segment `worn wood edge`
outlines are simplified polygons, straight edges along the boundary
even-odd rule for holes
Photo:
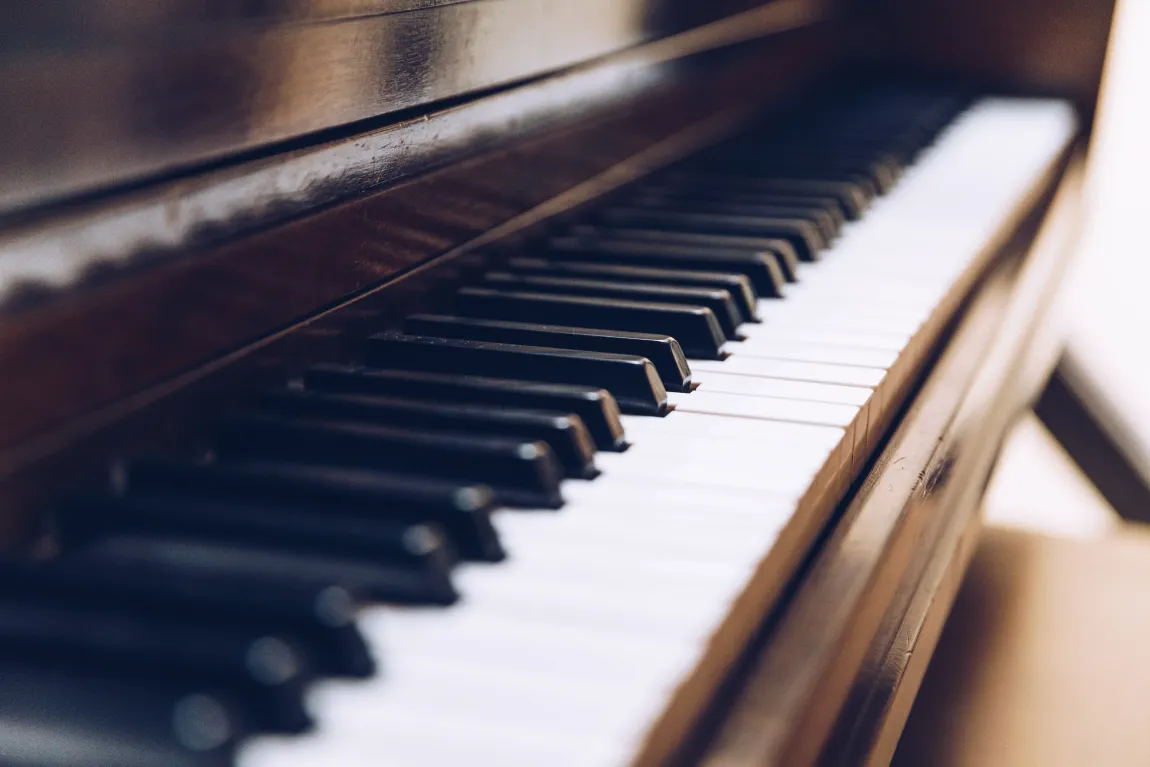
[[[864,501],[873,491],[884,468],[893,462],[887,450],[848,512],[794,600],[788,604],[772,643],[753,671],[750,680],[700,763],[712,767],[753,764],[813,764],[836,715],[882,614],[875,606],[857,617],[852,609],[833,617],[816,597],[835,578],[832,570],[819,577],[819,563],[832,561],[848,542],[843,533],[860,514]],[[1009,243],[1026,217],[1052,189],[1066,162],[1066,152],[1052,161],[1027,193],[1017,203],[992,240],[980,252],[901,355],[869,407],[865,445],[873,448],[881,439],[943,331],[992,262]],[[823,528],[855,475],[826,466],[800,503],[798,510],[712,640],[713,650],[744,645],[787,584],[770,577],[783,570],[771,558],[784,557],[793,569]],[[717,678],[736,661],[733,653],[719,657],[712,651],[694,674],[708,674],[713,691]],[[875,591],[868,582],[831,585],[828,592],[841,602],[841,595]],[[854,450],[848,458],[850,469],[857,471],[866,460],[865,452]],[[902,482],[903,497],[909,499],[917,480],[912,477]],[[898,554],[876,539],[863,548]],[[978,360],[972,355],[962,379],[965,387]],[[961,387],[952,387],[949,412],[953,414]],[[928,440],[936,439],[946,423],[933,423]],[[813,636],[821,640],[822,653],[815,653],[808,647]],[[878,578],[886,593],[890,593],[892,577]],[[895,512],[888,501],[877,512],[889,516]],[[922,401],[916,401],[913,412],[922,413]],[[837,657],[845,651],[844,663]]]
[[[1078,238],[1082,181],[1080,157],[1074,157],[1018,274],[1011,276],[1010,304],[1030,303],[1028,296],[1045,296],[1046,303],[1037,314],[1028,314],[1031,333],[1004,332],[995,337],[995,348],[1006,346],[1025,368],[998,375],[1003,366],[981,367],[995,376],[991,386],[999,393],[992,402],[994,413],[988,412],[981,392],[987,385],[976,382],[971,388],[976,402],[972,415],[961,410],[955,421],[975,421],[980,431],[958,447],[962,464],[950,473],[946,487],[936,493],[931,515],[940,520],[938,532],[929,536],[886,613],[820,761],[822,765],[886,764],[890,761],[975,546],[980,528],[980,502],[997,453],[1019,411],[1032,399],[1057,358],[1061,336],[1056,324],[1049,321],[1057,288]],[[945,439],[938,454],[941,461],[955,446],[954,438]],[[1008,307],[1003,312],[1006,323],[1012,313]]]

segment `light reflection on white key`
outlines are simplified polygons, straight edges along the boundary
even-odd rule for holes
[[[860,349],[871,349],[898,352],[905,347],[910,338],[910,333],[869,333],[858,331],[837,330],[792,324],[760,323],[748,323],[741,326],[739,330],[747,339],[764,340],[776,339],[788,343],[800,343],[808,342],[821,345],[832,345]]]
[[[701,389],[689,394],[670,393],[669,400],[678,411],[784,421],[843,427],[847,426],[853,421],[859,410],[858,406],[716,392]]]

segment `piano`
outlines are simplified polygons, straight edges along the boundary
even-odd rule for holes
[[[0,760],[4,765],[161,767],[351,765],[372,767],[882,764],[889,761],[979,531],[978,504],[1006,430],[1042,389],[1061,348],[1056,290],[1073,252],[1081,208],[1083,161],[1113,10],[1104,0],[1006,1],[343,0],[225,4],[178,0],[150,4],[65,1],[6,9],[0,38],[0,480]]]

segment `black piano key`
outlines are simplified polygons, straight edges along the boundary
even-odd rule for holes
[[[123,480],[127,494],[165,493],[212,501],[221,499],[288,508],[345,524],[344,519],[380,520],[385,523],[431,524],[445,533],[455,553],[467,559],[493,562],[502,561],[506,556],[490,518],[496,502],[487,486],[432,477],[403,476],[354,468],[271,462],[221,463],[198,465],[173,462],[147,461],[129,465]]]
[[[520,257],[510,259],[505,266],[508,270],[518,274],[584,276],[622,281],[723,289],[729,292],[739,312],[741,322],[758,322],[755,302],[758,296],[753,284],[745,275],[733,272],[667,269],[655,267],[644,267],[569,260],[552,260]]]
[[[639,228],[644,227],[693,232],[703,234],[724,234],[771,237],[786,240],[791,244],[800,260],[807,261],[817,260],[819,252],[826,244],[816,229],[807,222],[791,219],[774,219],[716,214],[650,210],[620,207],[606,210],[601,214],[601,220],[613,224]]]
[[[780,267],[785,262],[777,258],[778,252],[762,247],[730,247],[724,244],[711,244],[706,235],[696,235],[694,240],[681,239],[671,236],[664,238],[655,230],[614,230],[610,228],[594,228],[581,226],[575,228],[576,235],[551,238],[542,254],[555,259],[630,264],[671,269],[715,269],[743,274],[751,281],[760,296],[771,298],[782,297],[782,283],[795,280],[795,275]]]
[[[217,438],[217,452],[225,461],[274,459],[405,472],[490,484],[500,502],[518,506],[557,508],[563,504],[560,489],[561,471],[550,448],[543,442],[522,439],[360,424],[328,419],[281,416],[256,411],[233,416],[223,423]]]
[[[573,414],[417,400],[370,395],[336,394],[310,391],[284,390],[265,395],[257,402],[261,411],[288,415],[357,421],[381,425],[517,437],[545,442],[550,446],[567,477],[591,479],[598,475],[594,462],[594,443],[583,422]]]
[[[736,192],[773,192],[789,194],[809,194],[813,196],[831,196],[839,201],[850,220],[857,220],[863,215],[873,198],[865,189],[850,182],[761,176],[739,176],[697,171],[673,170],[659,176],[660,180],[676,185],[696,189],[717,189]]]
[[[893,153],[879,149],[858,148],[846,146],[827,152],[819,147],[808,145],[804,150],[797,147],[778,147],[773,150],[773,157],[765,158],[767,169],[775,163],[790,163],[795,167],[810,166],[828,168],[844,169],[868,174],[883,194],[888,193],[901,177],[906,164]]]
[[[309,666],[321,673],[341,676],[366,677],[375,671],[375,662],[355,623],[353,594],[336,585],[302,583],[288,578],[267,579],[219,577],[167,567],[131,567],[105,562],[95,569],[64,557],[43,564],[0,559],[0,599],[17,594],[36,603],[77,604],[105,608],[113,607],[168,618],[180,618],[203,624],[221,623],[263,626],[274,632],[285,634],[306,650]]]
[[[589,242],[621,248],[625,246],[629,250],[638,247],[633,243],[644,243],[648,249],[658,245],[667,248],[710,253],[715,258],[733,253],[743,257],[748,252],[765,255],[766,276],[775,292],[759,290],[761,296],[771,298],[781,297],[781,285],[785,282],[798,282],[799,257],[790,243],[776,238],[718,234],[705,234],[645,228],[577,225],[571,228],[569,238],[555,237],[550,242],[557,248],[567,248],[570,242]]]
[[[22,599],[18,594],[0,598],[0,651],[6,660],[113,672],[126,678],[182,681],[222,688],[241,702],[245,716],[252,726],[273,731],[300,732],[312,724],[303,703],[303,692],[308,675],[301,656],[287,639],[246,627],[200,624],[184,619],[165,619],[155,615],[138,615],[127,611]]]
[[[821,156],[817,150],[788,154],[777,148],[771,147],[764,152],[759,148],[748,148],[744,151],[733,151],[726,157],[709,157],[705,166],[709,172],[718,169],[736,174],[766,175],[815,179],[824,178],[854,180],[864,180],[877,193],[887,193],[898,179],[897,168],[880,159],[872,159],[873,155],[860,157],[838,156]]]
[[[769,219],[794,219],[806,221],[816,228],[824,247],[837,236],[840,230],[835,217],[818,208],[794,204],[751,202],[712,201],[686,200],[671,198],[636,197],[626,200],[627,209],[635,208],[684,213],[712,214]]]
[[[21,767],[232,767],[236,742],[249,732],[240,713],[231,700],[197,685],[176,684],[163,680],[123,680],[104,673],[21,664],[6,659],[0,666],[0,751],[5,765]]]
[[[831,166],[880,175],[890,175],[897,179],[904,163],[899,159],[897,147],[907,140],[895,135],[898,129],[893,129],[889,140],[897,146],[894,151],[884,147],[885,141],[874,142],[856,139],[850,136],[842,136],[832,139],[816,138],[809,140],[795,137],[779,136],[749,136],[746,140],[729,145],[740,158],[746,158],[750,167],[775,163],[789,163],[795,166],[807,164],[819,167]]]
[[[869,202],[879,195],[881,191],[878,184],[867,173],[831,168],[803,167],[799,168],[783,166],[758,169],[753,167],[737,167],[726,170],[709,166],[701,166],[706,173],[725,174],[733,178],[745,178],[754,179],[763,178],[848,184],[855,189]]]
[[[649,183],[637,188],[633,198],[647,202],[660,200],[706,206],[718,206],[726,204],[738,205],[791,206],[818,210],[830,217],[837,231],[849,220],[848,210],[838,198],[825,195],[804,194],[800,192],[790,193],[765,191],[727,190],[713,186],[677,186],[665,183]]]
[[[445,593],[451,590],[450,573],[454,558],[439,529],[422,524],[377,518],[343,518],[334,522],[335,510],[319,508],[302,514],[290,505],[238,500],[227,497],[190,497],[176,489],[158,492],[131,493],[124,496],[100,496],[75,499],[61,504],[55,514],[60,542],[65,549],[80,547],[95,539],[117,534],[149,534],[271,546],[356,562],[404,567],[421,573]]]
[[[291,579],[307,584],[337,585],[361,596],[363,600],[414,605],[451,605],[459,597],[453,586],[428,578],[425,572],[401,566],[347,560],[274,546],[126,533],[94,539],[82,548],[68,554],[69,561],[95,568],[107,566],[150,568],[178,568],[192,573],[234,578]]]
[[[484,288],[466,288],[455,293],[455,310],[461,315],[521,322],[651,333],[674,337],[688,356],[706,359],[723,359],[722,345],[727,339],[713,312],[705,306],[526,292],[497,291]],[[619,389],[598,375],[577,379],[555,372],[542,371],[534,373],[509,371],[508,375],[537,376],[541,379],[602,385],[610,389],[624,411],[652,415],[663,415],[666,409],[665,392],[661,383],[655,388],[643,386],[637,370],[630,373],[631,390]],[[474,369],[478,373],[499,371],[481,366]],[[657,382],[657,375],[651,366],[651,376]]]
[[[613,452],[624,451],[628,446],[616,401],[608,391],[602,388],[472,376],[459,376],[399,370],[378,370],[330,365],[313,367],[304,373],[303,385],[310,390],[404,397],[425,397],[439,401],[522,408],[573,414],[579,417],[587,427],[598,449]]]
[[[518,275],[505,272],[493,272],[485,275],[483,285],[492,289],[504,291],[547,293],[563,295],[612,298],[648,302],[704,306],[712,310],[727,340],[735,340],[741,317],[732,297],[725,289],[698,288],[641,283],[633,283],[587,278],[559,276]]]
[[[384,333],[369,338],[366,360],[368,366],[464,375],[497,375],[543,382],[596,386],[609,390],[621,407],[635,413],[658,416],[665,414],[668,406],[666,391],[650,361],[631,355],[581,351]],[[457,303],[469,314],[515,320],[536,321],[535,316],[521,316],[517,310],[521,304],[529,310],[537,306],[566,308],[567,313],[555,312],[567,320],[573,307],[584,320],[613,319],[626,314],[629,304],[618,310],[615,302],[553,296],[530,294],[518,304],[516,294],[502,294],[487,290],[465,289],[457,294]],[[659,317],[685,314],[709,318],[721,343],[720,332],[709,310],[696,308],[680,311],[668,305],[636,304],[635,313]]]
[[[434,315],[413,315],[404,320],[404,330],[412,334],[484,341],[492,341],[525,345],[617,353],[644,357],[652,362],[667,391],[686,392],[691,391],[691,372],[685,356],[677,341],[670,336],[626,331],[605,330]]]

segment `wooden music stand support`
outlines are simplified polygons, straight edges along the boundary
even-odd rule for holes
[[[1150,523],[1150,467],[1138,458],[1128,423],[1109,402],[1102,388],[1086,366],[1078,362],[1072,352],[1066,350],[1034,407],[1036,415],[1117,513],[1128,521]]]

